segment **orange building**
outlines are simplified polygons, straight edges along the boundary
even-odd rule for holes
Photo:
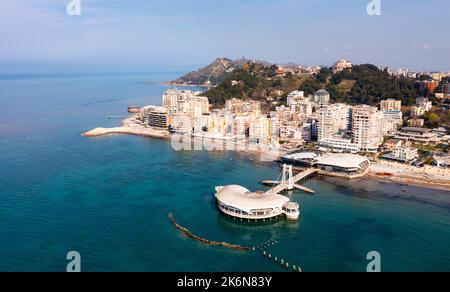
[[[420,90],[425,90],[426,88],[428,89],[430,93],[434,92],[439,85],[439,82],[437,81],[427,81],[429,80],[420,82]]]

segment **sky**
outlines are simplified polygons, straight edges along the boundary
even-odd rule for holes
[[[367,6],[372,0],[145,0],[81,0],[81,16],[68,16],[66,6],[73,0],[0,0],[0,73],[49,71],[62,72],[93,71],[163,71],[194,70],[211,62],[217,57],[258,59],[278,63],[292,62],[307,65],[330,65],[342,57],[358,64],[367,63],[395,68],[405,67],[414,70],[431,71],[435,70],[450,71],[450,40],[448,26],[450,15],[450,0],[381,0],[381,16],[371,16],[367,15]]]

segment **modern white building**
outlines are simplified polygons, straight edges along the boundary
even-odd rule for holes
[[[216,187],[216,192],[215,196],[217,201],[218,207],[224,214],[238,219],[247,220],[269,220],[284,215],[289,219],[296,220],[299,216],[299,205],[290,201],[288,197],[277,194],[258,192],[253,193],[241,186],[234,185]]]
[[[401,111],[395,110],[384,110],[383,113],[383,118],[382,122],[383,134],[394,134],[398,131],[399,127],[403,125],[403,115]]]
[[[249,129],[249,138],[260,143],[270,141],[271,136],[270,133],[270,121],[267,117],[261,116],[257,117],[257,118],[250,120]]]
[[[315,166],[323,171],[331,173],[339,173],[351,176],[364,174],[370,167],[371,163],[366,157],[352,154],[332,154],[319,157],[315,160]]]
[[[195,111],[200,111],[204,114],[209,114],[209,106],[210,108],[208,97],[200,96],[201,92],[197,91],[184,90],[170,89],[164,93],[162,103],[163,107],[167,108],[169,112],[175,114],[175,113],[194,114]]]
[[[343,104],[332,104],[332,105],[321,107],[318,112],[317,134],[319,142],[326,139],[330,139],[334,137],[340,133],[349,129],[350,121],[350,106]]]
[[[189,134],[193,132],[194,125],[193,123],[193,119],[190,117],[186,115],[182,114],[177,114],[173,116],[172,120],[172,124],[171,126],[174,131],[178,133],[185,134]]]
[[[319,144],[319,145],[323,150],[328,151],[336,152],[353,153],[355,154],[359,152],[360,149],[358,144],[353,143],[351,139],[339,138],[330,138],[328,139],[323,139]]]
[[[287,104],[289,107],[297,105],[299,102],[305,99],[304,91],[294,91],[289,94],[288,93],[287,100]]]
[[[418,149],[414,148],[406,147],[396,147],[393,151],[392,153],[394,158],[397,160],[401,161],[406,162],[412,161],[418,158],[419,154],[418,153]]]
[[[418,98],[416,101],[416,105],[413,107],[411,109],[413,117],[417,118],[423,116],[423,115],[431,110],[433,106],[432,102],[428,99],[426,98]]]
[[[318,105],[327,105],[330,103],[330,99],[331,97],[329,93],[329,92],[324,89],[322,89],[315,92],[314,97],[314,102]]]
[[[362,152],[377,152],[380,145],[382,144],[384,136],[383,133],[382,122],[384,117],[382,112],[378,111],[377,107],[373,107],[366,105],[361,105],[353,107],[352,112],[352,123],[353,143],[357,144]]]

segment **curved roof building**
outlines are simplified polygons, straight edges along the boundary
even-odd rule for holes
[[[261,220],[274,218],[283,215],[290,219],[298,219],[299,215],[299,205],[290,201],[287,197],[277,194],[272,194],[260,192],[251,192],[242,186],[234,185],[229,186],[221,186],[216,188],[216,197],[219,209],[224,213],[230,216],[241,219],[250,220]]]
[[[369,160],[366,157],[353,154],[332,154],[316,158],[315,164],[318,168],[323,170],[336,172],[353,173],[363,173],[368,170],[371,164]]]

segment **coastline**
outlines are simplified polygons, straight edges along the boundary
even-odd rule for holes
[[[450,191],[450,170],[446,169],[440,169],[436,167],[428,166],[421,168],[413,167],[393,162],[379,161],[372,165],[366,177],[370,179],[379,180],[400,184],[422,187],[439,190]],[[381,173],[387,173],[392,174],[389,176],[378,175]]]
[[[450,191],[450,170],[429,166],[421,168],[413,167],[396,163],[384,161],[376,161],[370,168],[363,178],[394,183],[446,191]],[[122,121],[122,127],[103,128],[99,127],[81,134],[83,137],[98,137],[112,134],[141,136],[145,137],[169,140],[172,136],[168,131],[149,128],[136,124],[136,118],[137,114],[134,114]],[[238,142],[234,142],[237,148],[236,151],[254,156],[259,158],[263,161],[274,161],[278,159],[283,155],[283,151],[277,154],[260,148],[256,149],[245,149],[238,146],[243,146]],[[390,174],[388,176],[379,174]]]
[[[101,127],[82,133],[82,136],[87,137],[98,137],[106,135],[115,134],[120,134],[141,136],[161,139],[169,137],[169,132],[162,130],[157,130],[140,126],[135,123],[136,114],[129,117],[122,121],[122,126],[118,127],[108,128],[101,128]]]
[[[206,88],[211,87],[209,84],[209,86],[205,84],[206,85],[199,85],[184,83],[165,82],[163,82],[161,83],[161,85],[166,86],[183,87],[193,87]]]

